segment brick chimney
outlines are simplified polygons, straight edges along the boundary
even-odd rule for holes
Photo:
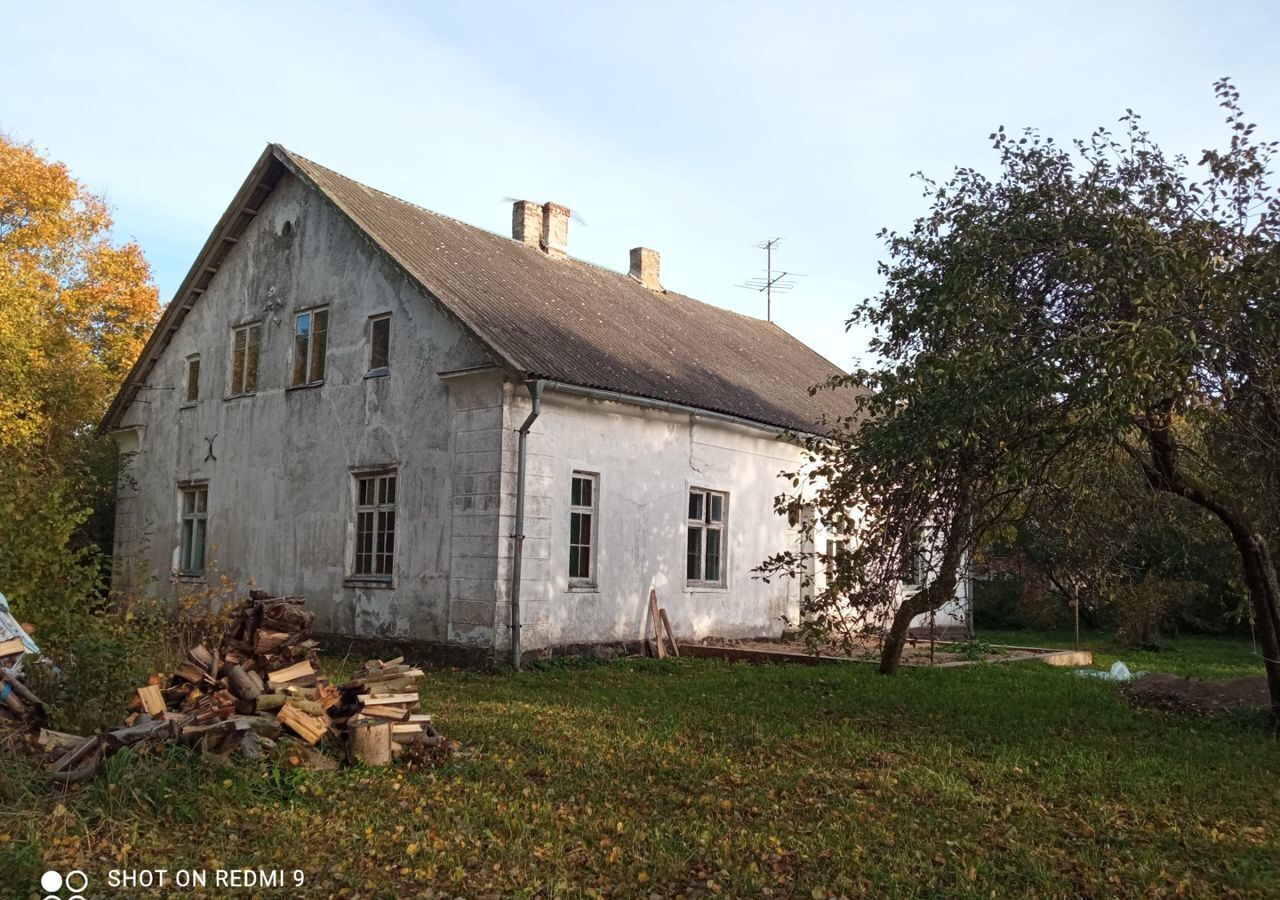
[[[570,210],[563,206],[548,201],[542,208],[542,226],[541,247],[551,257],[561,259],[566,258]]]
[[[644,287],[656,292],[663,292],[659,277],[660,265],[660,257],[658,252],[649,248],[637,247],[630,250],[630,276],[640,282]]]
[[[537,247],[553,258],[562,259],[566,257],[569,219],[571,212],[568,208],[551,202],[540,204],[525,200],[520,200],[513,203],[512,234],[513,239],[531,247]]]
[[[513,203],[512,236],[515,240],[532,247],[539,247],[541,242],[542,230],[543,209],[541,205],[528,200],[520,200]]]

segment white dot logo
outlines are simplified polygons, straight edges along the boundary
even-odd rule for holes
[[[82,870],[71,870],[65,877],[59,872],[52,870],[48,870],[41,876],[40,883],[41,888],[47,895],[43,900],[63,900],[59,892],[65,887],[73,895],[65,900],[83,900],[82,894],[87,888],[89,879]]]

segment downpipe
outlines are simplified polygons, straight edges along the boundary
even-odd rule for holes
[[[532,400],[532,409],[518,431],[516,503],[513,539],[513,554],[510,596],[511,660],[514,669],[519,671],[521,666],[521,587],[523,546],[525,538],[524,525],[528,434],[541,411],[541,398],[545,382],[541,379],[536,379],[527,383]]]

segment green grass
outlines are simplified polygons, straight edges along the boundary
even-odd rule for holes
[[[39,789],[21,760],[0,759],[0,892],[34,886],[43,869],[80,867],[101,887],[110,868],[239,866],[304,870],[308,885],[297,896],[495,896],[923,896],[1276,896],[1280,889],[1280,749],[1261,714],[1199,720],[1129,709],[1115,687],[1030,661],[906,672],[888,679],[863,664],[781,667],[670,660],[552,668],[515,675],[438,671],[426,678],[422,696],[441,728],[471,751],[437,768],[321,773],[264,763],[219,764],[184,750],[114,762],[108,774],[78,793],[60,797]],[[1241,652],[1231,643],[1186,639],[1158,657],[1166,670],[1237,672]]]

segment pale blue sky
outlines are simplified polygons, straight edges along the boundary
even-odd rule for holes
[[[853,302],[878,288],[879,228],[905,228],[924,208],[914,170],[944,177],[956,165],[990,166],[987,135],[997,127],[1035,126],[1065,141],[1135,108],[1165,147],[1194,155],[1222,134],[1210,84],[1232,74],[1266,137],[1280,137],[1280,4],[1259,2],[951,3],[652,2],[636,3],[222,3],[8,3],[3,8],[5,82],[0,94],[0,130],[46,150],[114,204],[119,236],[137,238],[151,261],[166,303],[264,143],[273,140],[343,173],[422,205],[498,232],[509,230],[508,196],[563,202],[589,223],[571,226],[570,253],[596,263],[625,270],[628,248],[641,244],[661,251],[665,286],[741,312],[763,316],[763,298],[733,286],[764,266],[754,242],[781,234],[780,265],[809,275],[775,306],[775,320],[834,361],[850,367],[865,338],[843,330]]]

